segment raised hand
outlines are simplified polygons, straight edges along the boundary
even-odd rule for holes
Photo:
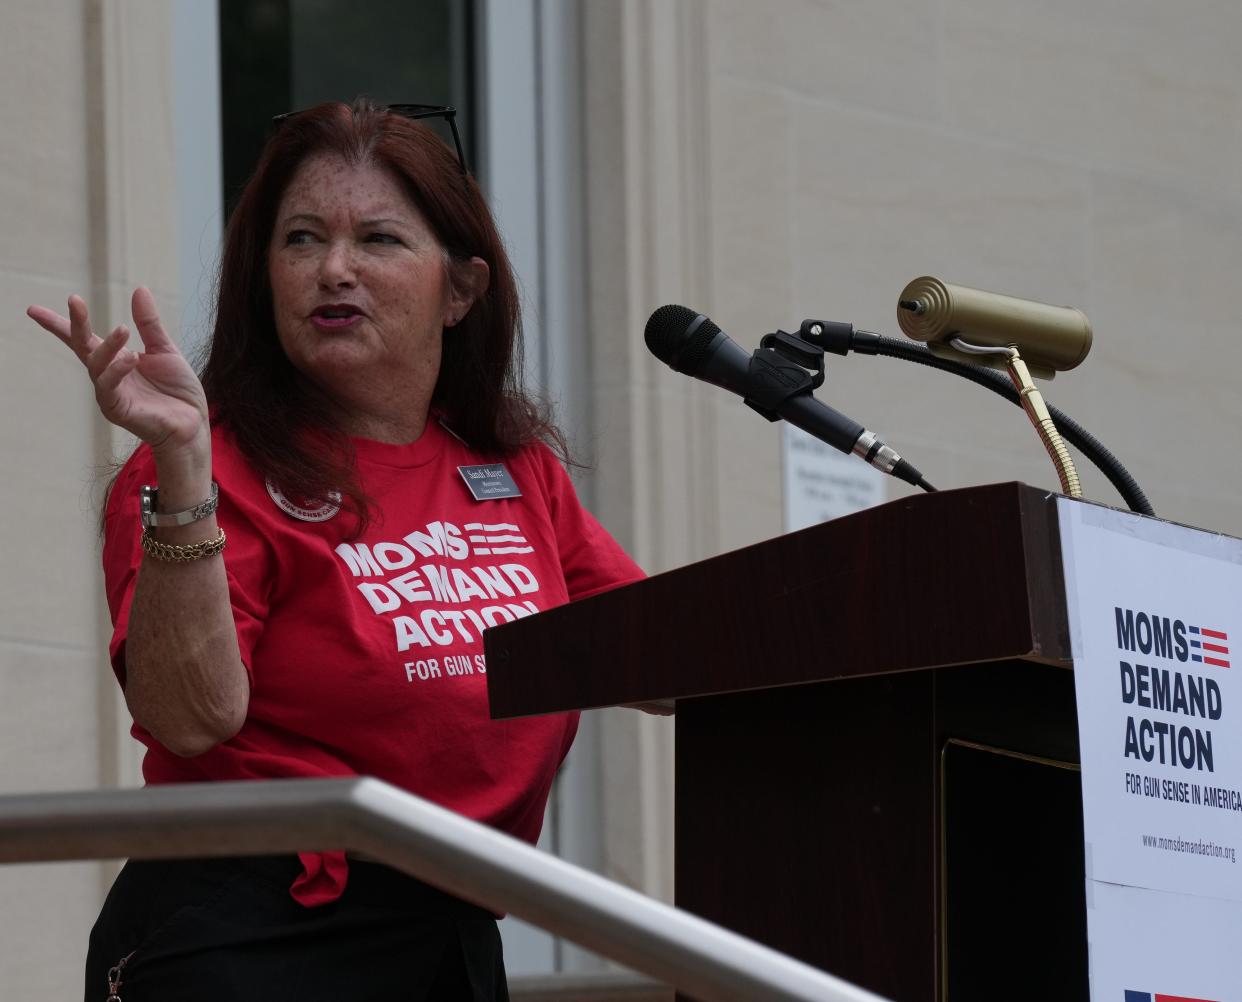
[[[106,419],[150,444],[157,453],[168,453],[203,442],[208,434],[207,402],[200,380],[162,327],[152,293],[143,287],[133,293],[131,309],[145,351],[139,354],[126,348],[131,331],[121,324],[101,339],[92,330],[85,301],[77,295],[68,298],[68,318],[39,305],[27,309],[28,316],[68,346],[85,366],[94,386],[98,406]]]
[[[125,647],[125,701],[136,722],[176,755],[198,755],[237,733],[246,718],[250,684],[241,659],[223,560],[166,561],[144,556],[133,588]],[[160,511],[180,512],[208,498],[212,479],[212,451],[206,399],[200,380],[162,328],[153,296],[141,287],[132,296],[132,314],[145,350],[139,354],[126,348],[130,332],[123,324],[101,339],[92,330],[85,301],[75,295],[68,300],[68,318],[38,305],[28,308],[27,315],[71,349],[87,369],[101,413],[112,423],[136,435],[152,446]],[[214,538],[219,528],[215,512],[186,525],[156,527],[157,541],[180,546]],[[132,515],[137,512],[133,499],[121,499]]]

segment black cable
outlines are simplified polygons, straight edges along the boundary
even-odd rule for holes
[[[848,348],[867,354],[895,357],[954,373],[996,392],[1021,407],[1019,393],[1001,373],[984,367],[960,363],[934,355],[927,347],[865,331],[854,331]],[[1118,491],[1131,510],[1141,514],[1155,516],[1153,508],[1138,484],[1117,458],[1089,432],[1058,408],[1048,404],[1050,413],[1059,432],[1102,472]],[[821,345],[842,355],[840,347]]]
[[[928,492],[937,492],[935,488],[927,482],[923,474],[904,459],[899,458],[889,474],[913,486],[917,486]]]

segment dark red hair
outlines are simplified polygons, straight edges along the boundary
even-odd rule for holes
[[[545,440],[565,459],[564,441],[543,407],[523,392],[520,307],[513,272],[492,217],[475,181],[463,172],[453,151],[426,126],[361,99],[352,104],[328,102],[286,119],[271,137],[230,218],[224,238],[215,329],[201,377],[215,421],[226,423],[247,459],[291,497],[321,501],[338,489],[365,522],[369,513],[368,499],[358,484],[348,437],[333,423],[320,391],[300,376],[284,354],[275,333],[267,260],[279,204],[296,171],[308,158],[331,153],[351,164],[383,166],[397,176],[450,257],[450,263],[479,256],[490,268],[490,285],[443,343],[441,367],[431,403],[454,432],[480,452],[503,456],[532,441]]]

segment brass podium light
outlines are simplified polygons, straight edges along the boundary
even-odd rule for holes
[[[1031,374],[1051,380],[1056,372],[1076,367],[1086,358],[1093,340],[1089,319],[1077,308],[1052,305],[951,284],[926,275],[912,281],[903,290],[898,301],[898,323],[904,333],[913,340],[925,342],[932,353],[963,363],[1004,367],[1019,394],[1021,403],[1057,470],[1062,492],[1074,498],[1083,496],[1073,462]]]

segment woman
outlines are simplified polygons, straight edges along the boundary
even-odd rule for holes
[[[518,387],[519,323],[514,279],[494,224],[474,182],[450,150],[420,123],[362,101],[320,106],[282,121],[232,215],[225,238],[215,332],[201,382],[163,331],[151,293],[137,289],[131,307],[145,353],[129,351],[125,326],[97,338],[81,298],[70,298],[68,318],[38,306],[28,314],[73,349],[88,370],[104,417],[143,440],[112,486],[105,515],[104,576],[115,627],[111,657],[141,742],[147,783],[371,774],[529,841],[537,839],[549,787],[577,726],[573,715],[494,723],[487,715],[483,628],[635,579],[642,573],[582,507],[552,451],[561,438]],[[328,852],[295,858],[127,863],[91,935],[85,999],[506,999],[496,926],[490,914],[383,867]]]

